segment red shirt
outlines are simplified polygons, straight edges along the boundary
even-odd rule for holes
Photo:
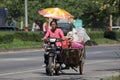
[[[44,38],[45,39],[47,39],[49,37],[62,38],[64,38],[64,35],[62,30],[57,28],[55,31],[55,32],[50,31],[52,30],[47,30],[47,32]],[[61,42],[56,42],[57,47],[58,46],[61,46]]]

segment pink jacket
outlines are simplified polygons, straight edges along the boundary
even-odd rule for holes
[[[64,38],[64,35],[62,30],[57,28],[54,33],[50,30],[49,29],[44,37],[44,39],[47,39],[49,37],[62,38]],[[56,42],[57,47],[58,46],[61,46],[61,42]]]

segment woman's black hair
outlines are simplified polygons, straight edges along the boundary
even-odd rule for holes
[[[51,26],[54,21],[57,26],[57,21],[56,20],[52,20],[50,23]]]

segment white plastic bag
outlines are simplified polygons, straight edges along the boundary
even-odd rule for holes
[[[90,38],[87,34],[85,29],[83,28],[73,28],[73,30],[69,32],[68,31],[67,37],[74,41],[83,42],[81,41],[86,42],[89,40],[90,40]]]
[[[83,41],[85,42],[89,40],[90,40],[90,38],[87,34],[85,29],[83,28],[76,28],[76,30],[78,34],[78,35],[83,37]]]
[[[72,41],[76,41],[79,42],[77,41],[82,42],[83,40],[83,36],[79,35],[76,29],[74,27],[73,30],[69,32],[68,31],[67,37],[71,39]]]

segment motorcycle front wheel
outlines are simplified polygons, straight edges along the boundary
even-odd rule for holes
[[[50,76],[53,76],[54,72],[54,66],[53,61],[53,57],[49,57],[48,67],[48,71],[47,71]]]

